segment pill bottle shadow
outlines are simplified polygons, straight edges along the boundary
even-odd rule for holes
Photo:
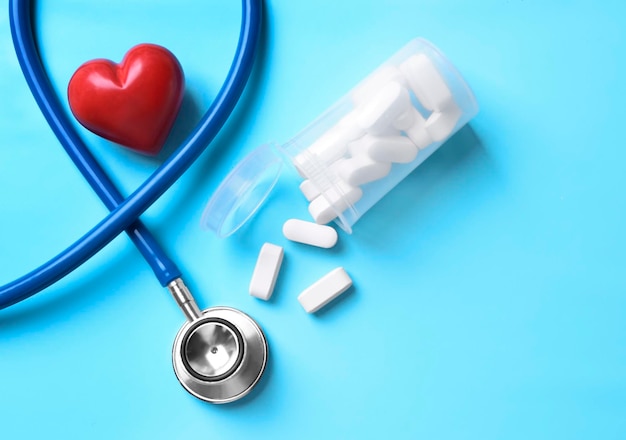
[[[353,231],[353,239],[369,246],[389,252],[394,243],[399,242],[398,246],[403,246],[406,240],[412,240],[423,232],[424,213],[427,206],[443,206],[432,199],[440,192],[441,183],[455,175],[470,173],[472,169],[478,166],[482,167],[489,159],[482,142],[470,125],[466,125],[455,134],[425,162],[410,174],[369,212],[359,220],[359,224]]]

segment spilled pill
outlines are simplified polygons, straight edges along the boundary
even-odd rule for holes
[[[264,300],[268,300],[271,296],[273,292],[278,274],[282,263],[284,251],[282,247],[269,243],[265,243],[262,247],[258,257],[249,287],[249,294]]]
[[[288,240],[323,248],[331,248],[336,244],[338,237],[336,230],[331,227],[297,219],[290,219],[285,222],[283,226],[283,234]]]
[[[330,272],[307,288],[298,296],[298,300],[307,313],[312,313],[317,311],[352,286],[352,280],[342,267],[338,267]]]

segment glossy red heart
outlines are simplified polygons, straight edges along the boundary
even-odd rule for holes
[[[160,46],[149,44],[141,44],[129,49],[120,64],[104,59],[91,60],[79,67],[70,80],[68,88],[68,97],[71,111],[80,123],[91,131],[107,139],[145,154],[156,155],[162,148],[174,122],[182,101],[184,90],[184,74],[178,61],[170,51]]]

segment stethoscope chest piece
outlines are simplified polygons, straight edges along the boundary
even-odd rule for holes
[[[178,380],[188,392],[200,399],[213,403],[227,403],[238,399],[248,394],[261,377],[266,367],[268,351],[267,341],[261,329],[255,321],[243,312],[227,307],[214,307],[204,311],[198,319],[185,323],[176,336],[173,348],[173,366]]]

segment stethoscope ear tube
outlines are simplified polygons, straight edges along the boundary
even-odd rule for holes
[[[260,34],[261,18],[261,0],[242,0],[242,24],[236,53],[227,77],[216,98],[195,129],[166,162],[129,197],[120,203],[112,212],[80,239],[52,259],[17,280],[0,287],[0,310],[25,299],[42,290],[65,276],[90,258],[123,231],[131,226],[147,208],[159,198],[188,168],[210,143],[224,124],[242,93],[251,71]],[[81,173],[92,173],[95,182],[102,182],[82,143],[53,89],[39,57],[34,38],[31,20],[32,1],[28,0],[10,0],[9,6],[11,27],[16,54],[27,82],[44,116],[59,139],[81,164]],[[165,284],[178,276],[177,271],[173,271],[160,282]]]

